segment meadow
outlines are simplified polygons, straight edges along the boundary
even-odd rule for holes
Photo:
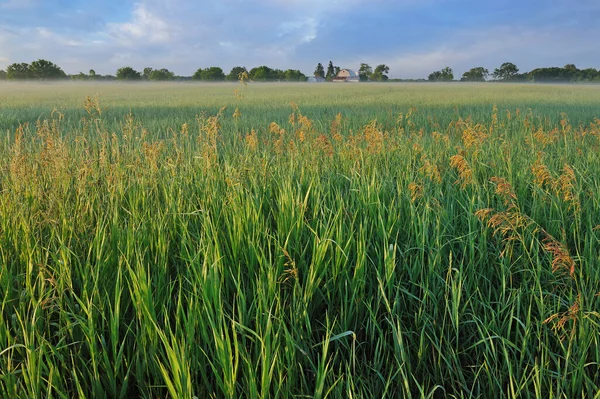
[[[600,86],[481,84],[74,84],[4,83],[0,91],[0,398],[491,398],[600,398],[600,118]]]

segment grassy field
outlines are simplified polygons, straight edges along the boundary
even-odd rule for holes
[[[600,119],[600,87],[484,84],[410,85],[198,84],[103,84],[0,84],[0,397],[55,398],[242,398],[464,398],[477,397],[600,398]]]

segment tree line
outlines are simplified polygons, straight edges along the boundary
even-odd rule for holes
[[[39,59],[29,64],[25,63],[14,63],[8,66],[6,71],[0,69],[0,80],[52,80],[61,79],[84,80],[159,81],[190,80],[215,82],[226,81],[237,81],[243,75],[249,80],[262,82],[275,81],[302,82],[308,80],[308,76],[296,69],[274,69],[264,65],[247,70],[244,66],[236,66],[226,75],[222,68],[216,66],[198,69],[192,76],[178,76],[173,72],[165,68],[157,69],[150,67],[138,71],[129,66],[122,67],[117,70],[115,75],[99,75],[92,69],[86,74],[82,72],[74,75],[68,75],[57,65],[47,60]],[[466,82],[502,81],[507,82],[600,82],[600,71],[594,68],[579,69],[573,64],[568,64],[562,67],[537,68],[529,72],[521,73],[516,65],[510,62],[506,62],[491,72],[483,67],[474,67],[464,73],[459,80]],[[388,75],[390,67],[382,63],[373,69],[368,63],[362,63],[358,71],[358,77],[360,81],[403,81],[399,79],[389,79]],[[330,61],[326,70],[322,63],[318,63],[313,73],[315,78],[331,81],[339,74],[341,68]],[[427,79],[419,79],[420,81],[443,82],[456,81],[452,68],[446,67],[428,75]]]
[[[472,82],[482,82],[486,81],[491,77],[493,81],[516,82],[536,82],[541,83],[564,82],[600,82],[600,70],[593,68],[579,69],[573,64],[568,64],[563,67],[555,67],[537,68],[528,72],[520,73],[519,69],[514,63],[506,62],[490,74],[489,70],[483,67],[475,67],[464,73],[459,81]],[[447,81],[454,81],[454,75],[451,67],[447,67],[439,71],[432,72],[428,77],[428,81],[442,82]]]
[[[60,79],[87,80],[156,81],[190,80],[218,82],[223,81],[238,81],[241,75],[245,74],[248,79],[255,81],[279,81],[300,82],[305,81],[309,78],[298,70],[292,69],[284,70],[271,68],[267,66],[260,66],[248,70],[242,66],[236,66],[227,74],[219,67],[200,68],[191,76],[176,76],[175,73],[165,68],[158,69],[147,67],[140,72],[129,66],[119,68],[114,75],[99,75],[92,69],[86,74],[82,72],[72,75],[67,75],[58,65],[46,60],[37,60],[30,64],[24,63],[14,63],[8,66],[6,71],[0,69],[0,80],[56,80]]]

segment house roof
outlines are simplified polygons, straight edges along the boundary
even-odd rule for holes
[[[358,77],[358,76],[353,70],[347,69],[342,69],[338,74],[338,76],[349,77]]]

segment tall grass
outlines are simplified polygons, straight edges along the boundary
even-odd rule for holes
[[[212,110],[166,130],[153,131],[133,112],[118,115],[89,97],[78,122],[54,111],[47,119],[13,129],[0,143],[0,310],[0,397],[172,397],[176,398],[399,397],[600,397],[600,254],[599,171],[600,122],[573,126],[565,114],[557,121],[529,111],[488,107],[487,115],[439,123],[430,109],[406,108],[383,120],[355,120],[343,114],[316,118],[293,103],[284,117],[259,124],[242,107]]]

